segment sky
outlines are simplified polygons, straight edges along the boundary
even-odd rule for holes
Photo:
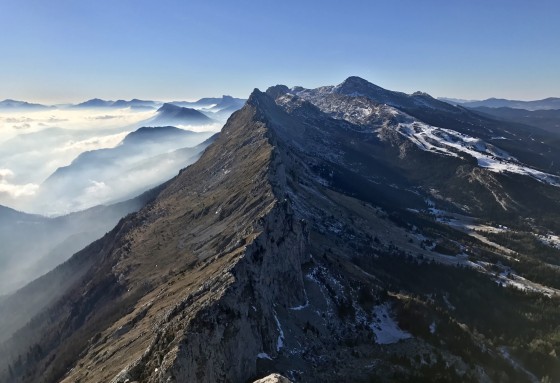
[[[0,5],[0,99],[9,98],[50,104],[81,101],[92,98],[119,99],[193,100],[201,97],[227,94],[246,98],[254,88],[264,89],[275,84],[310,87],[338,84],[350,75],[357,75],[385,88],[407,92],[424,91],[433,95],[470,99],[497,97],[528,100],[560,95],[560,21],[560,2],[556,0],[454,0],[376,0],[362,1],[222,0],[206,1],[182,0],[50,0],[1,0]]]

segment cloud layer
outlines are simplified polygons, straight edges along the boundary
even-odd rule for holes
[[[70,165],[81,153],[115,147],[120,144],[127,134],[146,124],[155,115],[155,110],[146,111],[125,108],[112,110],[80,109],[60,109],[31,112],[8,112],[0,113],[0,204],[26,212],[50,215],[57,215],[87,208],[102,203],[107,203],[119,198],[127,198],[149,186],[154,186],[163,181],[162,177],[172,177],[181,168],[186,166],[185,159],[168,154],[178,146],[163,146],[154,151],[143,153],[137,153],[123,160],[122,166],[115,167],[113,174],[87,174],[87,187],[80,186],[78,194],[78,186],[74,183],[69,183],[66,191],[64,187],[55,193],[45,189],[44,183],[57,169]],[[193,146],[221,129],[222,125],[217,123],[203,126],[180,126],[184,129],[207,134],[192,142],[179,147]],[[161,163],[152,163],[142,162],[161,154],[167,154],[167,157],[158,159]]]
[[[19,184],[21,185],[11,183],[10,180],[15,176],[14,172],[10,169],[4,168],[0,168],[0,196],[5,195],[6,199],[12,200],[21,197],[32,196],[38,191],[39,185],[31,183],[23,184]]]

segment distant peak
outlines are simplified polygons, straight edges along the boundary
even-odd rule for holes
[[[372,92],[382,92],[386,90],[374,84],[373,84],[362,78],[357,76],[350,76],[340,84],[333,88],[333,93],[345,94],[349,95],[351,94],[358,95],[367,94]]]
[[[109,101],[97,98],[93,98],[93,99],[88,100],[77,105],[75,106],[80,107],[107,107],[111,105],[113,101]]]
[[[202,124],[211,123],[213,120],[199,111],[191,108],[178,106],[170,103],[165,103],[157,110],[157,114],[151,121],[152,124],[164,125],[189,124]]]
[[[368,81],[358,76],[351,76],[344,80],[342,84],[348,84],[357,83],[370,84]]]
[[[156,111],[158,112],[162,112],[176,110],[185,109],[189,109],[187,108],[183,108],[179,106],[175,105],[171,103],[165,103]]]
[[[372,87],[381,88],[376,85],[360,77],[356,76],[350,76],[339,85],[339,87],[346,87],[350,86],[357,87]]]

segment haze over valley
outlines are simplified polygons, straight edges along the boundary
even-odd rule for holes
[[[169,154],[179,148],[194,147],[219,131],[225,120],[239,104],[238,98],[220,107],[216,104],[190,102],[194,116],[176,113],[190,109],[176,106],[174,110],[168,110],[175,105],[153,102],[153,106],[138,108],[127,106],[108,106],[104,103],[84,103],[77,106],[53,107],[31,107],[25,104],[0,104],[0,162],[0,204],[30,213],[49,215],[59,215],[85,209],[99,204],[117,201],[163,182],[185,165],[173,166],[173,158],[155,160],[156,155]],[[85,156],[93,157],[99,149],[117,149],[120,157],[114,167],[108,167],[102,178],[93,174],[85,174],[79,190],[74,190],[76,185],[68,185],[67,189],[59,188],[53,193],[45,183],[61,168],[67,168],[74,160],[83,161],[83,152],[93,152]],[[132,149],[126,154],[126,136],[142,127],[162,127],[171,125],[181,130],[193,132],[177,141],[172,139],[159,141],[155,140]],[[155,158],[150,167],[139,165],[151,158]],[[119,178],[120,185],[113,185],[107,180]],[[144,174],[133,174],[142,170]],[[128,180],[120,178],[126,174]],[[89,167],[97,167],[94,162]]]
[[[0,210],[0,240],[2,247],[0,258],[0,295],[13,291],[67,260],[71,255],[108,231],[125,215],[142,207],[150,194],[149,190],[157,187],[177,174],[183,168],[196,160],[213,139],[230,113],[242,104],[244,100],[226,97],[196,102],[178,102],[192,107],[188,108],[173,104],[149,101],[110,102],[97,99],[76,105],[48,107],[21,102],[0,102]]]

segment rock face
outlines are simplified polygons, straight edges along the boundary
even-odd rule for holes
[[[487,228],[492,214],[505,218],[504,206],[522,214],[526,202],[510,185],[537,185],[539,194],[551,199],[560,197],[557,186],[535,178],[538,173],[511,176],[480,167],[466,149],[497,157],[506,155],[483,140],[462,146],[467,137],[445,130],[446,136],[418,118],[372,97],[402,98],[411,107],[433,111],[438,102],[423,94],[410,95],[387,91],[353,77],[339,86],[310,90],[277,86],[265,93],[255,90],[243,108],[232,115],[221,133],[197,161],[163,186],[156,199],[138,212],[125,218],[106,236],[75,255],[66,268],[82,275],[63,296],[0,348],[0,360],[11,360],[1,375],[5,381],[34,382],[236,382],[259,381],[329,382],[350,381],[417,381],[436,378],[442,381],[529,381],[554,373],[555,360],[552,354],[539,365],[515,346],[529,340],[542,345],[560,325],[554,286],[544,286],[550,279],[516,278],[516,267],[543,264],[517,253],[514,258],[504,247],[468,229],[481,223],[477,217],[466,217],[467,212],[481,214]],[[436,111],[460,116],[462,111],[446,105]],[[533,290],[532,296],[504,286],[508,284]],[[481,297],[492,305],[492,310],[481,309]],[[558,209],[557,203],[549,205],[549,215]],[[451,186],[441,186],[444,178]]]

